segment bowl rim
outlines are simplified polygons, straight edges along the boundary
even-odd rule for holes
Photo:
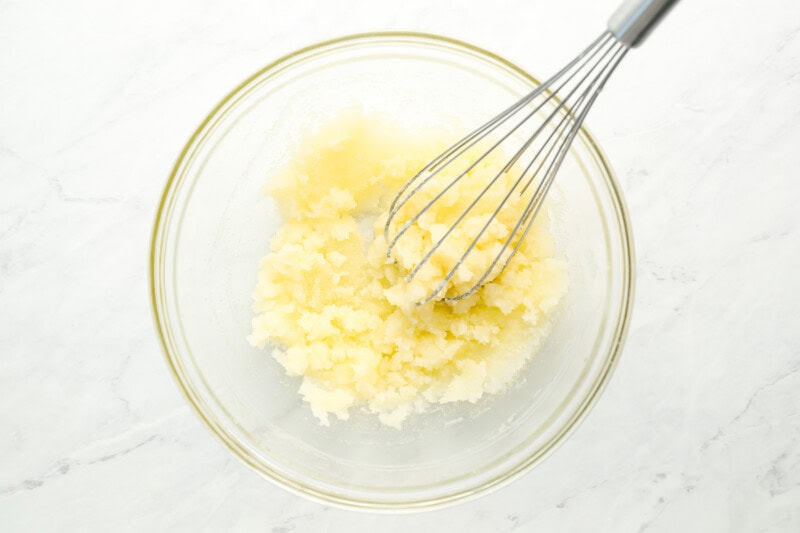
[[[564,425],[544,446],[509,469],[476,487],[471,487],[433,498],[393,503],[375,500],[357,499],[311,486],[249,456],[249,452],[220,426],[201,405],[202,401],[196,395],[177,356],[170,351],[162,323],[163,315],[158,303],[157,268],[157,245],[167,228],[164,224],[169,199],[174,190],[178,173],[190,150],[206,128],[231,101],[252,82],[271,71],[278,71],[287,63],[309,53],[350,42],[400,38],[437,45],[447,45],[481,56],[511,70],[536,85],[542,84],[539,80],[514,63],[494,53],[464,41],[432,33],[405,31],[377,31],[351,34],[321,41],[298,49],[274,60],[239,83],[213,107],[187,140],[173,165],[156,209],[150,243],[148,274],[151,311],[159,343],[169,370],[188,403],[205,425],[233,455],[262,476],[284,489],[322,503],[350,510],[397,512],[430,510],[476,498],[495,490],[518,478],[556,450],[580,424],[591,410],[606,387],[617,365],[630,325],[635,288],[633,236],[627,207],[615,174],[604,153],[584,124],[580,128],[579,137],[588,144],[591,154],[603,171],[613,201],[617,224],[620,229],[624,272],[622,276],[622,298],[609,353],[591,388]]]

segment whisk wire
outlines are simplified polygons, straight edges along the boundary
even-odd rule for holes
[[[512,105],[438,155],[403,186],[392,201],[384,228],[387,245],[387,258],[391,260],[393,251],[400,238],[438,201],[494,151],[506,143],[548,105],[552,106],[505,164],[486,184],[445,231],[435,239],[430,248],[404,278],[410,282],[485,196],[489,190],[529,152],[534,154],[510,186],[457,261],[432,291],[418,305],[425,304],[436,298],[446,302],[455,302],[471,295],[492,276],[500,275],[520,248],[538,213],[559,169],[589,110],[610,76],[624,57],[630,47],[614,37],[610,31],[605,31],[556,74]],[[508,203],[515,192],[522,197],[533,184],[538,181],[520,216],[488,267],[469,289],[456,295],[439,297]],[[456,171],[455,177],[448,182],[389,238],[395,218],[402,208],[443,170],[448,168],[490,135],[506,124],[510,128],[474,160],[469,159],[465,169]],[[520,120],[511,120],[523,109],[527,110]],[[547,135],[541,136],[546,128],[552,129]]]
[[[411,281],[422,267],[441,246],[448,237],[485,195],[504,173],[508,172],[513,165],[527,149],[555,115],[563,108],[565,103],[581,85],[577,85],[558,105],[516,153],[510,162],[497,173],[442,235],[405,278],[407,282]],[[570,117],[570,113],[565,113],[559,124],[550,134],[531,161],[519,176],[492,215],[481,228],[468,247],[463,253],[458,265],[460,265],[466,257],[475,247],[483,235],[500,212],[544,149],[548,146],[549,141],[558,133],[560,136],[560,128]],[[518,126],[526,121],[558,92],[554,91],[550,96],[531,113],[526,116]],[[440,284],[445,285],[450,281],[457,271],[457,267],[450,270]],[[437,197],[429,202],[418,212],[418,217],[432,206]],[[547,160],[555,145],[553,143],[548,151],[548,155],[541,161],[538,171]],[[519,194],[523,194],[534,179],[534,173]],[[584,92],[575,105],[579,105],[585,96],[587,91]],[[591,70],[581,81],[585,80],[591,72]],[[611,50],[607,50],[604,55]]]

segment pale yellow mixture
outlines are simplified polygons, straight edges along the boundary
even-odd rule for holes
[[[444,139],[407,132],[387,120],[349,112],[304,138],[289,164],[270,181],[269,191],[285,222],[271,241],[271,252],[262,258],[254,299],[255,316],[249,341],[257,347],[276,346],[272,353],[290,375],[304,377],[299,392],[323,425],[331,414],[347,420],[351,408],[363,407],[378,415],[383,423],[397,428],[412,412],[421,412],[434,403],[476,401],[484,395],[501,392],[533,354],[549,328],[548,317],[568,287],[564,263],[554,258],[554,245],[546,212],[539,215],[508,269],[471,296],[454,304],[431,302],[422,306],[414,305],[438,284],[499,201],[498,192],[483,199],[410,284],[403,280],[431,244],[485,185],[485,166],[477,166],[464,181],[415,224],[395,249],[396,264],[387,264],[383,228],[389,203],[400,186],[440,152]],[[510,210],[493,224],[448,287],[449,295],[470,286],[491,262],[519,214]],[[401,221],[431,197],[423,192],[398,214]],[[374,231],[364,236],[358,226],[374,218]]]

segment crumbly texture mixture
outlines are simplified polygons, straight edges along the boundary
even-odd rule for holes
[[[480,165],[409,229],[394,250],[395,263],[387,264],[383,228],[389,204],[399,187],[442,150],[442,139],[409,131],[378,117],[349,112],[305,137],[288,165],[270,181],[269,191],[285,222],[272,239],[270,252],[262,258],[254,299],[255,316],[249,341],[256,347],[274,346],[272,354],[291,376],[303,376],[299,392],[322,424],[328,424],[330,414],[346,420],[352,408],[362,407],[377,415],[384,424],[398,428],[411,413],[425,411],[431,404],[464,401],[475,402],[485,394],[501,393],[535,351],[549,329],[549,317],[567,288],[567,277],[563,263],[555,258],[546,212],[538,216],[510,266],[471,296],[453,304],[433,301],[421,306],[414,305],[441,281],[455,260],[483,225],[503,194],[495,191],[483,199],[409,284],[403,280],[424,253],[486,184],[485,173],[491,164]],[[511,209],[492,224],[447,288],[449,294],[470,286],[491,262],[520,213]],[[397,215],[401,222],[434,194],[424,191]],[[374,221],[374,231],[363,232],[365,222]]]

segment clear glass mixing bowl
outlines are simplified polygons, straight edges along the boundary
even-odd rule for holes
[[[544,346],[505,394],[486,397],[475,404],[448,404],[408,420],[401,431],[380,425],[374,416],[355,412],[348,422],[332,421],[331,427],[321,427],[297,393],[298,379],[288,377],[268,353],[252,348],[246,341],[252,316],[251,301],[259,260],[280,220],[261,190],[302,133],[338,111],[355,106],[392,115],[407,124],[421,127],[457,123],[474,127],[537,85],[535,78],[502,58],[470,45],[441,37],[406,33],[383,33],[348,37],[315,45],[280,59],[242,83],[215,108],[188,141],[167,183],[156,218],[151,249],[151,291],[157,331],[170,367],[186,397],[215,435],[251,468],[292,491],[330,503],[369,509],[429,508],[471,497],[500,486],[538,463],[572,431],[598,397],[618,358],[629,320],[633,286],[633,261],[630,228],[620,190],[595,140],[583,129],[558,176],[550,210],[561,256],[567,260],[571,287],[554,320],[554,327]]]

